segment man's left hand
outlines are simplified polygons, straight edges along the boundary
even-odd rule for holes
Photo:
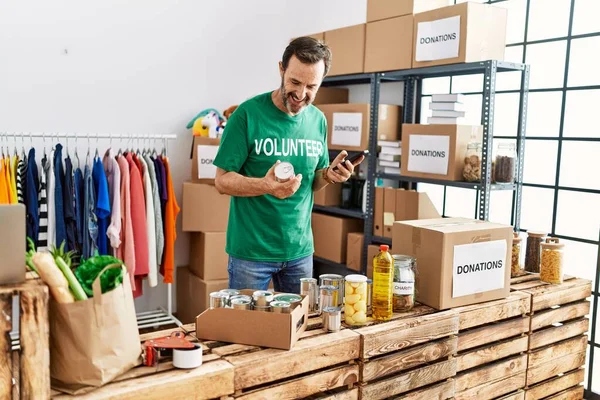
[[[355,166],[359,165],[364,159],[364,156],[361,156],[354,164],[347,160],[345,160],[348,154],[346,151],[341,151],[338,155],[326,170],[324,171],[326,175],[326,180],[331,181],[334,183],[341,183],[347,181],[351,176],[354,171]]]

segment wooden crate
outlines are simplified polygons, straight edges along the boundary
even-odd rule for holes
[[[145,400],[175,398],[209,399],[223,397],[234,393],[234,370],[232,366],[213,350],[220,348],[214,342],[212,349],[203,342],[203,363],[200,367],[188,370],[176,369],[172,364],[170,357],[162,357],[157,367],[138,366],[117,378],[112,382],[100,388],[88,387],[72,387],[68,388],[73,395],[53,390],[53,399],[62,400],[79,398],[89,400],[112,399],[116,398],[129,399],[143,398]],[[198,342],[194,335],[195,325],[189,324],[179,328],[170,329],[141,335],[142,343],[150,339],[168,336],[174,331],[182,330],[190,341]]]
[[[39,280],[31,279],[21,284],[0,286],[0,349],[0,399],[45,399],[50,397],[50,376],[48,304],[49,296],[48,288]],[[19,338],[20,348],[13,351],[9,334],[12,330],[13,320],[13,296],[19,296]]]
[[[359,379],[359,368],[355,361],[359,356],[361,344],[360,335],[349,329],[344,329],[334,333],[328,333],[323,330],[321,317],[315,316],[309,318],[307,329],[291,350],[266,349],[258,347],[233,344],[220,347],[218,351],[234,368],[234,398],[239,399],[264,398],[302,398],[311,396],[341,398],[353,398],[357,393],[353,388]]]
[[[530,318],[530,294],[516,292],[503,299],[456,308],[459,315],[459,327],[457,353],[456,399],[467,399],[490,400],[513,393],[518,399],[520,390],[525,388],[526,380],[528,337]]]
[[[361,399],[377,399],[390,397],[411,399],[424,398],[451,398],[454,392],[454,383],[448,380],[456,375],[456,361],[452,356],[457,348],[458,316],[454,311],[437,312],[428,306],[418,305],[408,313],[394,314],[393,320],[353,330],[359,334],[362,342],[359,365],[360,369],[360,385],[359,390]]]

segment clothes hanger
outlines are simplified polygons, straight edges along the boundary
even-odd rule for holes
[[[88,142],[88,146],[87,151],[85,164],[86,166],[89,165],[90,149],[90,135],[88,132],[87,136]]]
[[[21,132],[20,135],[22,147],[22,157],[24,161],[26,157],[24,143],[25,141],[24,136],[24,132]]]
[[[17,139],[16,132],[13,132],[14,149],[14,156],[17,157],[18,155],[17,143]]]
[[[78,136],[80,136],[76,134],[75,137],[75,157],[77,161],[77,167],[79,170],[80,166],[80,161],[78,153]]]

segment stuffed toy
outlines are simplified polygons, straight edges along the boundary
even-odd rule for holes
[[[207,109],[202,111],[191,120],[187,125],[187,129],[192,129],[193,135],[212,138],[216,138],[220,136],[222,132],[222,125],[225,121],[225,119],[216,109]]]
[[[227,120],[228,120],[233,112],[237,109],[238,105],[234,105],[229,107],[225,110],[224,110],[223,114],[226,119]]]

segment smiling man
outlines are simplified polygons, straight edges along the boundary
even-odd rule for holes
[[[330,165],[327,144],[327,125],[324,114],[311,104],[331,65],[331,51],[325,44],[309,37],[302,37],[294,40],[288,45],[279,64],[281,84],[278,89],[254,97],[241,104],[229,119],[214,164],[217,168],[216,186],[219,192],[232,196],[228,226],[226,251],[229,255],[229,287],[237,289],[267,289],[269,281],[273,279],[275,291],[294,293],[300,292],[300,278],[312,277],[312,255],[314,251],[311,218],[313,203],[313,193],[329,184],[341,183],[350,178],[355,166],[362,162],[362,156],[354,165],[345,159],[347,153],[343,150]],[[296,174],[284,182],[277,181],[274,171],[277,164],[284,161],[291,163]]]

